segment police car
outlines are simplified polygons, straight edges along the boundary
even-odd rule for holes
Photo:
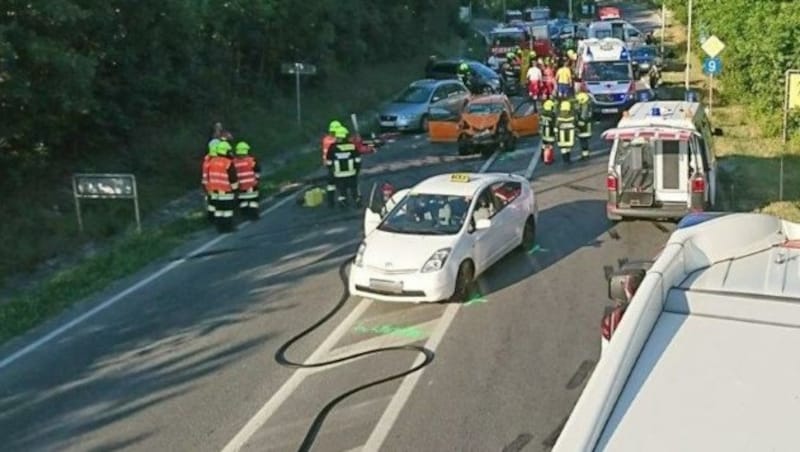
[[[629,49],[623,41],[613,38],[595,39],[581,40],[578,52],[576,78],[581,84],[581,88],[590,95],[596,112],[607,114],[617,114],[628,108],[639,100],[650,100],[637,98],[637,93],[639,89]]]
[[[534,244],[538,214],[536,198],[528,180],[519,175],[494,173],[454,173],[434,176],[409,189],[397,191],[386,205],[371,198],[364,220],[365,237],[350,268],[349,289],[351,294],[382,301],[409,302],[465,301],[476,278],[504,256],[517,248],[530,249]]]

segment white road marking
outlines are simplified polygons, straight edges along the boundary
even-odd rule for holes
[[[481,173],[485,173],[497,159],[498,158],[500,154],[500,150],[498,150],[494,152],[480,168],[478,172]]]
[[[202,253],[223,240],[231,234],[224,234],[216,237],[192,251],[182,258],[172,262],[145,278],[70,321],[0,361],[0,369],[7,367],[23,357],[35,351],[69,330],[118,302],[131,294],[153,282],[195,256]],[[289,196],[261,212],[265,215],[277,209],[294,198]]]
[[[541,156],[542,149],[541,146],[536,146],[533,156],[525,172],[524,177],[529,180],[532,178]]]
[[[379,451],[382,445],[411,395],[413,390],[425,370],[424,368],[405,377],[403,381],[386,409],[377,424],[363,448],[365,452]],[[432,351],[436,350],[460,308],[460,304],[451,304],[445,310],[436,329],[426,343],[424,347]],[[420,355],[411,367],[417,366],[423,362],[425,357]]]
[[[293,393],[307,377],[315,373],[319,369],[311,369],[301,368],[295,371],[292,375],[272,396],[222,450],[224,452],[230,452],[239,451],[247,442],[269,419],[277,410]],[[329,335],[305,361],[310,362],[316,362],[321,360],[330,350],[348,331],[350,327],[367,309],[374,301],[364,298]]]

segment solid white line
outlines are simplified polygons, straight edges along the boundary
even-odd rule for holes
[[[412,392],[422,375],[425,369],[420,370],[405,377],[403,381],[362,449],[367,452],[379,451],[394,424],[397,420],[404,406],[410,397]],[[460,304],[451,304],[446,309],[437,328],[426,343],[424,348],[435,351],[459,310]],[[423,362],[425,358],[421,354],[411,367],[417,366]]]
[[[540,159],[542,150],[541,146],[537,146],[534,152],[532,159],[529,164],[525,172],[525,178],[529,180],[531,179],[534,173]]]
[[[239,451],[254,434],[262,427],[277,410],[294,392],[306,378],[318,369],[311,369],[301,368],[294,372],[290,378],[272,396],[222,450],[222,452],[230,452]],[[329,335],[308,358],[305,362],[317,362],[347,333],[350,327],[372,303],[371,299],[364,298],[351,312]]]
[[[140,289],[148,285],[190,259],[194,256],[202,253],[230,235],[230,234],[218,236],[192,251],[184,257],[172,262],[145,278],[70,321],[0,361],[0,369],[5,368],[21,358],[35,351],[72,328],[90,318]],[[263,211],[261,215],[265,215],[287,203],[293,197],[289,196]]]
[[[499,149],[493,153],[481,167],[478,172],[481,173],[485,173],[500,155],[500,151]]]

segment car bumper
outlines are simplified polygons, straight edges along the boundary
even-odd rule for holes
[[[666,204],[661,206],[649,207],[621,207],[611,204],[607,204],[607,212],[609,217],[628,218],[655,219],[679,219],[694,211],[690,209],[684,204]]]
[[[498,143],[498,137],[494,134],[490,134],[492,135],[476,136],[465,135],[462,142],[472,145],[489,145]]]
[[[389,274],[372,268],[351,266],[348,284],[350,294],[379,301],[392,302],[436,302],[448,299],[454,294],[455,276],[450,274],[449,267],[439,271],[427,273],[418,272],[401,274]],[[381,280],[380,285],[374,280]]]
[[[625,99],[624,101],[616,102],[611,102],[599,101],[593,98],[593,108],[595,112],[602,114],[618,114],[630,108],[633,104],[637,103],[635,98],[633,99]]]

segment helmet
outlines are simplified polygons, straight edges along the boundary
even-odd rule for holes
[[[516,57],[515,53],[511,52],[508,52],[506,55],[506,56],[508,59],[512,59]]]
[[[334,136],[338,139],[345,139],[348,134],[348,130],[344,127],[342,126],[337,128],[334,132]]]
[[[584,92],[581,92],[576,95],[576,99],[578,103],[588,103],[590,99],[588,95]]]
[[[215,149],[215,152],[217,156],[224,156],[228,154],[232,149],[232,148],[231,144],[227,141],[222,140],[218,143]]]
[[[341,122],[337,120],[334,120],[330,122],[328,131],[330,132],[328,133],[334,133],[339,127],[343,127],[342,126]]]
[[[467,63],[463,62],[459,65],[459,66],[458,70],[461,72],[465,72],[469,70],[469,67]]]
[[[516,49],[516,53],[517,55],[521,55],[523,54],[523,50],[521,48],[517,47]]]
[[[236,144],[235,151],[237,155],[247,155],[250,149],[250,145],[247,143],[243,141],[242,141]]]
[[[571,104],[568,100],[564,100],[560,103],[559,109],[563,112],[567,112],[571,110]]]

